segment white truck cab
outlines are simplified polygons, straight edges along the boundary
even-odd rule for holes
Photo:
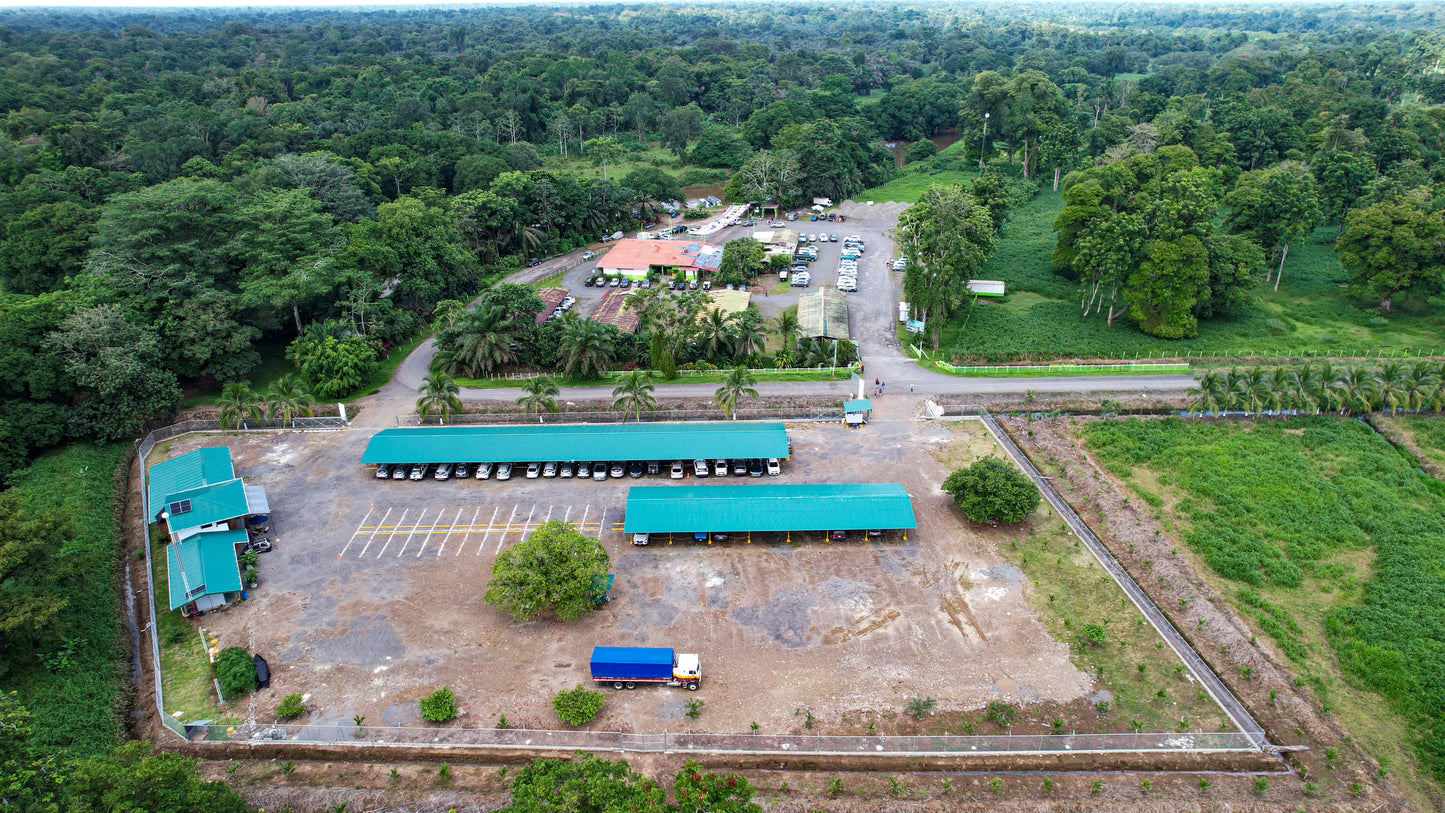
[[[696,691],[700,687],[701,673],[700,657],[696,654],[676,654],[673,667],[674,685],[681,685],[692,691]]]

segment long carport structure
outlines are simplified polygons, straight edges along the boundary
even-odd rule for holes
[[[756,458],[789,458],[790,452],[786,429],[783,423],[707,423],[556,424],[538,425],[407,427],[385,429],[373,436],[363,456],[362,464],[427,464],[457,462],[484,463],[602,460],[627,461]]]
[[[623,530],[629,534],[669,534],[884,530],[910,530],[918,527],[909,494],[898,483],[866,483],[862,484],[726,485],[632,487],[629,491]]]

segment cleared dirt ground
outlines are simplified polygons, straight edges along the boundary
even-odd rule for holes
[[[203,618],[225,645],[242,645],[267,656],[273,669],[273,687],[248,699],[240,716],[265,722],[286,693],[310,693],[308,722],[345,726],[362,714],[369,725],[419,725],[417,698],[443,685],[453,687],[466,714],[456,725],[490,727],[503,714],[514,727],[561,728],[549,705],[556,691],[587,682],[587,661],[594,644],[667,646],[702,654],[706,679],[697,694],[661,687],[608,693],[608,706],[594,726],[601,730],[746,732],[755,720],[765,733],[855,733],[874,720],[880,733],[900,733],[902,707],[913,697],[935,698],[940,712],[976,710],[993,700],[1059,706],[1085,701],[1096,687],[1036,618],[1024,574],[957,517],[948,498],[934,487],[947,473],[928,448],[958,442],[949,426],[914,420],[910,402],[884,397],[869,427],[853,431],[832,423],[791,425],[795,456],[775,482],[902,482],[913,496],[919,529],[879,541],[826,544],[816,534],[709,545],[681,542],[634,549],[619,530],[628,486],[667,484],[666,478],[617,481],[542,480],[381,482],[357,462],[370,435],[362,431],[191,437],[165,450],[170,456],[204,445],[231,445],[239,474],[268,488],[278,546],[261,560],[262,584],[249,601]],[[481,600],[495,555],[547,518],[574,521],[608,548],[617,578],[610,605],[577,623],[512,623]],[[707,701],[700,719],[685,718],[686,699]],[[802,708],[813,713],[815,725],[805,730]],[[736,483],[735,478],[708,478],[700,483]]]

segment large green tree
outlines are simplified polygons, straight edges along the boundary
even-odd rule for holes
[[[1338,245],[1341,263],[1349,274],[1356,295],[1377,297],[1382,311],[1390,312],[1396,298],[1403,295],[1421,302],[1445,290],[1445,225],[1427,190],[1421,189],[1406,195],[1351,212]]]
[[[71,314],[47,340],[49,348],[66,361],[66,374],[71,384],[77,422],[85,431],[110,440],[135,434],[145,420],[174,411],[179,405],[181,392],[175,375],[165,368],[165,351],[154,333],[132,322],[118,306],[108,305],[80,309]]]
[[[517,621],[530,621],[549,611],[564,621],[575,621],[595,608],[593,597],[597,579],[605,577],[610,567],[610,559],[598,539],[586,536],[571,524],[561,521],[542,523],[530,536],[497,556],[484,599]]]
[[[1225,201],[1229,211],[1225,223],[1230,232],[1250,235],[1268,251],[1271,264],[1277,259],[1278,265],[1274,272],[1274,289],[1278,290],[1284,266],[1292,243],[1304,237],[1316,224],[1321,216],[1318,186],[1308,168],[1297,161],[1286,161],[1277,165],[1243,174]]]
[[[943,483],[942,489],[951,495],[965,515],[973,522],[1015,524],[1031,515],[1041,500],[1040,493],[1031,480],[1010,463],[996,457],[987,457],[967,467],[954,471]]]
[[[961,185],[931,185],[921,194],[920,201],[900,216],[900,243],[908,259],[904,282],[904,291],[918,319],[926,321],[933,317],[939,325],[967,299],[967,282],[973,278],[992,254],[995,238],[992,218],[987,209],[977,203]],[[940,327],[934,327],[935,340]]]

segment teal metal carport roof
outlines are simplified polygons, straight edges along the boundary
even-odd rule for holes
[[[750,485],[632,487],[629,491],[624,526],[626,533],[667,533],[859,530],[893,530],[917,528],[910,497],[900,483],[884,484]]]
[[[588,425],[541,425],[395,428],[379,431],[370,441],[362,459],[363,464],[467,462],[476,463],[493,462],[605,460],[610,461],[740,458],[788,458],[789,450],[786,429],[782,423],[732,423],[711,422],[679,424],[647,423]]]

